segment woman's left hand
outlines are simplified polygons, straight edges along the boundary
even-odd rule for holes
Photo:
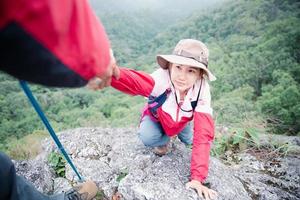
[[[207,200],[211,200],[217,197],[217,192],[203,185],[202,184],[200,181],[194,180],[192,180],[186,184],[186,188],[188,189],[189,188],[195,189],[200,197],[203,198],[203,193],[204,195],[204,199]]]

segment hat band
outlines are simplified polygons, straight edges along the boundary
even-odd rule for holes
[[[205,65],[207,69],[208,65],[208,59],[206,57],[200,56],[196,56],[184,50],[174,50],[173,53],[173,55],[183,56],[184,57],[193,59]]]

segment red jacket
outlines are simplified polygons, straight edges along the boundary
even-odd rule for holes
[[[109,52],[110,46],[107,36],[103,27],[98,19],[92,11],[87,0],[68,0],[64,1],[58,0],[2,0],[0,3],[0,69],[20,79],[28,80],[33,82],[51,86],[55,86],[78,87],[86,84],[89,79],[106,71],[108,65],[110,60]]]
[[[191,163],[191,179],[203,182],[206,178],[208,173],[208,165],[209,161],[210,145],[214,137],[214,123],[212,117],[212,110],[210,106],[210,91],[208,83],[205,79],[202,83],[200,97],[194,112],[184,112],[180,110],[175,100],[175,92],[177,92],[177,97],[180,99],[179,93],[172,88],[169,75],[168,70],[159,69],[150,75],[146,73],[124,68],[120,68],[121,71],[119,80],[113,79],[111,84],[114,88],[131,95],[140,95],[145,97],[154,96],[158,96],[170,88],[171,92],[162,106],[157,109],[157,119],[160,123],[168,136],[173,136],[179,134],[190,120],[194,120],[194,130],[193,145]],[[187,110],[192,110],[191,101],[196,101],[201,82],[200,79],[188,92],[181,106],[182,109]],[[151,115],[150,111],[146,112],[146,114]]]

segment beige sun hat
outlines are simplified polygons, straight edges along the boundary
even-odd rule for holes
[[[217,78],[212,74],[208,68],[208,63],[209,51],[205,44],[204,44],[200,41],[192,39],[184,39],[179,41],[175,47],[172,55],[157,55],[157,61],[160,66],[164,69],[168,69],[168,63],[174,63],[183,65],[187,65],[202,69],[207,73],[209,81],[213,81]]]

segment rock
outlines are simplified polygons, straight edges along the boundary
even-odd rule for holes
[[[248,154],[242,153],[244,154],[239,155],[243,157],[243,161],[239,163],[239,166],[234,166],[234,168],[239,169],[234,171],[236,177],[239,177],[239,179],[253,199],[264,200],[273,200],[286,199],[293,200],[300,199],[300,177],[299,179],[300,171],[300,156],[296,157],[291,157],[275,158],[275,157],[271,160],[258,160],[254,157]],[[262,168],[257,168],[256,165],[263,166]]]
[[[293,154],[300,154],[300,137],[298,136],[287,136],[283,135],[267,134],[262,134],[260,137],[260,145],[263,146],[267,146],[274,145],[278,147],[286,148],[286,151]]]
[[[14,162],[17,174],[23,176],[34,185],[36,189],[47,194],[51,194],[53,191],[53,173],[49,166],[47,164],[46,157],[45,159],[45,154],[38,155],[35,159],[26,161],[12,161]]]
[[[156,200],[194,200],[199,199],[195,191],[190,189],[186,189],[185,186],[189,179],[190,173],[190,158],[191,150],[187,148],[177,140],[171,145],[171,149],[169,153],[163,157],[159,157],[153,154],[150,148],[145,147],[139,140],[136,134],[137,130],[133,128],[123,129],[97,128],[81,128],[70,130],[60,133],[59,137],[66,150],[69,154],[81,175],[87,179],[92,179],[103,191],[106,197],[110,199],[119,192],[124,200],[143,200],[147,199]],[[215,158],[211,158],[210,165],[209,176],[205,184],[219,193],[218,200],[233,200],[268,199],[272,200],[279,199],[297,199],[299,192],[299,158],[297,157],[293,160],[288,160],[284,158],[280,162],[286,163],[279,168],[272,168],[270,164],[264,163],[249,154],[239,154],[241,162],[235,165],[227,166]],[[65,185],[63,188],[69,189],[68,183],[75,183],[78,179],[68,164],[66,167],[66,179],[55,179],[55,192],[65,191],[65,189],[60,189],[57,185]],[[44,157],[53,151],[58,151],[51,139],[48,139],[43,142],[45,148],[43,153]],[[47,166],[46,160],[39,155],[40,163]],[[52,182],[53,181],[43,179],[43,172],[39,176],[40,181]],[[279,177],[270,176],[272,170],[279,174]],[[19,164],[18,168],[23,168]]]
[[[72,186],[68,180],[64,178],[60,177],[56,178],[54,180],[53,189],[54,187],[53,193],[56,194],[60,193],[65,192],[72,188]]]

